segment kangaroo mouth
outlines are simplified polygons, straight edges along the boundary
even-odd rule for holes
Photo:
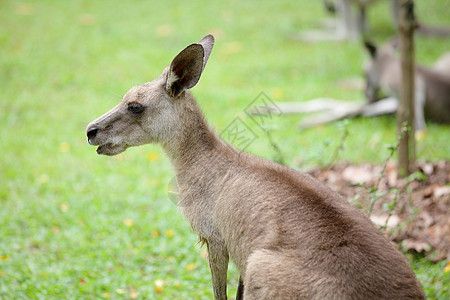
[[[99,154],[107,154],[104,152],[108,152],[108,148],[109,149],[113,147],[113,144],[111,143],[107,143],[105,144],[99,145],[96,151],[98,155]]]
[[[111,143],[105,143],[107,144],[103,144],[99,145],[96,151],[98,155],[104,155],[113,156],[122,152],[127,148],[120,145]]]

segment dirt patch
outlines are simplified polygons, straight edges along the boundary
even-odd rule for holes
[[[397,179],[397,168],[395,162],[389,162],[384,166],[366,164],[360,165],[337,165],[327,169],[313,169],[309,173],[346,198],[356,206],[366,212],[374,223],[382,230],[389,239],[401,245],[403,250],[421,252],[434,261],[445,259],[450,259],[450,161],[441,161],[436,163],[418,163],[418,171],[406,179]]]

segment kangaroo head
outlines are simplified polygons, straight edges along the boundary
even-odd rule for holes
[[[367,50],[370,55],[370,60],[365,63],[364,69],[364,73],[366,82],[365,93],[366,99],[369,103],[377,101],[377,96],[379,88],[379,72],[377,66],[377,49],[376,45],[369,41],[365,41],[364,44]]]
[[[131,88],[124,96],[121,102],[115,107],[89,124],[86,130],[89,144],[99,146],[96,153],[107,155],[115,155],[124,151],[129,147],[156,142],[163,143],[167,140],[174,137],[180,129],[180,114],[183,113],[179,103],[190,97],[187,90],[195,86],[199,80],[213,47],[214,39],[212,35],[207,35],[197,43],[190,45],[180,52],[158,78],[150,82]]]
[[[369,41],[364,41],[364,45],[370,56],[369,61],[365,63],[364,69],[364,73],[366,81],[366,85],[365,90],[366,100],[370,103],[379,100],[378,93],[381,87],[381,78],[382,74],[387,68],[391,67],[393,62],[397,60],[395,53],[396,44],[397,42],[396,40],[392,40],[379,48],[373,43]]]

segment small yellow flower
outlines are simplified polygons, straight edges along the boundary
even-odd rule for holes
[[[46,174],[41,174],[40,176],[39,174],[38,181],[39,183],[43,184],[48,182],[49,180],[49,176]]]
[[[156,34],[161,37],[165,37],[171,35],[173,31],[173,27],[171,25],[165,24],[163,25],[161,25],[156,28]]]
[[[115,155],[113,158],[114,160],[119,161],[123,161],[125,158],[124,154],[117,154],[119,155]]]
[[[153,162],[158,161],[159,157],[158,153],[154,152],[150,152],[147,156],[147,160],[150,162]]]
[[[130,227],[134,225],[134,224],[133,220],[132,220],[128,218],[127,217],[124,221],[123,219],[123,223],[128,227]]]
[[[19,3],[15,5],[15,13],[19,15],[33,15],[35,11],[35,7],[33,4],[23,3]]]
[[[188,264],[186,267],[186,270],[189,271],[191,271],[197,268],[196,264],[194,263],[190,263],[192,264]]]
[[[59,148],[60,152],[66,152],[70,151],[70,147],[71,148],[69,143],[65,142],[61,142],[63,143],[60,143]]]
[[[159,231],[155,230],[151,232],[152,237],[156,238],[157,237],[159,236]]]
[[[154,290],[159,293],[161,293],[163,290],[163,286],[164,288],[165,284],[164,280],[160,279],[156,279],[158,280],[155,280],[154,285]]]
[[[60,204],[60,208],[62,212],[67,212],[70,206],[68,205],[70,204],[63,202],[65,203]]]
[[[135,291],[131,291],[129,295],[131,299],[135,299],[139,297],[139,293]]]
[[[173,237],[175,233],[174,230],[170,229],[166,231],[166,236],[169,237]]]
[[[241,42],[237,41],[232,41],[227,43],[226,42],[223,46],[222,51],[223,54],[228,55],[238,53],[242,51],[243,47]]]
[[[445,268],[444,267],[444,272],[450,272],[450,261],[448,261]]]
[[[425,130],[417,130],[415,133],[415,137],[417,141],[421,141],[425,139],[427,135],[427,131]]]
[[[88,14],[83,14],[78,17],[78,23],[83,26],[91,26],[95,24],[96,22],[96,17],[94,15]]]
[[[110,298],[110,293],[106,292],[105,292],[102,294],[104,298]]]
[[[284,96],[284,92],[283,89],[282,89],[278,87],[271,89],[271,95],[274,100],[278,100],[282,98]]]
[[[174,282],[173,285],[175,287],[179,287],[180,285],[180,283],[178,282]]]
[[[165,284],[164,280],[160,279],[157,279],[157,281],[156,279],[154,283],[156,287],[157,286],[163,287]]]
[[[7,255],[0,255],[0,261],[5,261],[9,258],[8,257]]]

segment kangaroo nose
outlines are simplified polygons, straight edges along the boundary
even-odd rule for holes
[[[97,128],[93,128],[88,130],[87,135],[88,139],[92,139],[96,137],[98,130]]]

